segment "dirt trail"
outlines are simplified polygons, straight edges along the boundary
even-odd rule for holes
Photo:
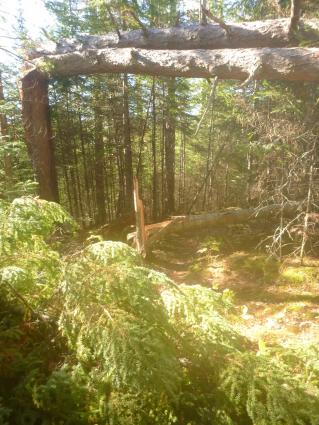
[[[319,343],[319,260],[308,259],[306,266],[300,267],[297,261],[290,260],[281,265],[272,261],[268,261],[266,257],[249,250],[241,250],[228,246],[228,253],[219,252],[212,238],[205,242],[203,235],[181,236],[176,234],[163,241],[154,252],[154,259],[151,265],[165,272],[177,283],[194,284],[200,284],[218,291],[229,289],[234,293],[234,301],[242,320],[240,327],[241,331],[251,338],[269,343],[278,342],[282,344],[309,343]]]

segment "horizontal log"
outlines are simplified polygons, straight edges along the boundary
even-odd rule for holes
[[[159,76],[171,76],[207,78],[214,76],[224,79],[246,80],[251,78],[258,80],[306,81],[319,82],[319,48],[296,48],[229,49],[217,50],[152,50],[124,48],[91,49],[58,55],[50,55],[33,60],[34,66],[47,77],[68,77],[78,75],[85,75],[105,73],[120,73],[145,74]],[[32,68],[25,73],[32,72]]]
[[[156,243],[171,233],[178,233],[190,230],[195,230],[199,228],[207,227],[221,226],[246,223],[254,219],[267,219],[272,221],[277,219],[281,214],[285,217],[292,217],[298,213],[299,209],[302,209],[302,205],[296,202],[292,202],[284,205],[276,204],[259,208],[241,209],[231,209],[226,211],[196,215],[181,216],[173,218],[172,220],[145,226],[145,231],[147,236],[146,251],[150,252]],[[130,234],[128,239],[132,239],[134,234]]]
[[[290,19],[275,19],[271,20],[236,23],[227,23],[227,32],[217,23],[205,25],[193,24],[168,28],[151,28],[147,30],[147,37],[144,30],[137,30],[121,32],[121,38],[115,33],[103,35],[80,35],[75,38],[61,40],[57,43],[51,41],[28,52],[28,58],[32,59],[46,55],[57,55],[90,49],[121,48],[130,47],[152,49],[176,49],[180,50],[197,49],[251,48],[292,46],[289,36]],[[313,41],[319,41],[319,20],[302,20],[299,25],[298,40]]]

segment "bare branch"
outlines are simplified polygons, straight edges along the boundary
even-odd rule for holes
[[[213,103],[215,99],[216,90],[218,81],[218,77],[216,76],[213,81],[211,88],[211,91],[208,98],[207,105],[203,114],[197,126],[194,136],[197,136],[198,133],[201,125],[210,107]]]
[[[204,15],[206,16],[214,22],[219,24],[221,28],[223,28],[227,34],[229,38],[232,36],[230,25],[229,27],[222,19],[215,16],[207,9],[202,6],[202,10]]]

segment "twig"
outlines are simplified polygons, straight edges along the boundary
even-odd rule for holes
[[[259,74],[262,67],[262,63],[260,62],[258,62],[254,67],[249,74],[248,78],[240,85],[240,87],[244,87],[248,85],[248,84],[254,80],[256,80],[258,75]]]
[[[230,39],[232,34],[231,32],[231,29],[222,19],[215,16],[207,9],[202,6],[202,10],[203,14],[213,21],[219,24],[221,28],[223,28],[227,34],[227,35]]]

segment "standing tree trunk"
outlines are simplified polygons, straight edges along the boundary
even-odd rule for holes
[[[39,185],[39,194],[42,199],[59,202],[57,178],[52,139],[49,113],[48,90],[48,81],[42,77],[36,70],[28,73],[22,80],[22,106],[23,118],[27,148],[32,161]]]
[[[169,78],[167,84],[167,99],[166,104],[165,129],[165,172],[166,176],[165,205],[165,215],[169,215],[173,213],[175,209],[175,132],[176,128],[175,107],[176,101],[175,97],[176,83],[175,78]]]
[[[96,199],[96,203],[97,211],[95,221],[97,225],[105,224],[106,220],[105,191],[104,176],[104,156],[103,133],[103,126],[102,113],[101,109],[99,105],[101,101],[99,94],[97,94],[95,101],[96,103],[94,111],[95,117],[95,142],[94,146],[95,166],[95,179]],[[102,90],[99,84],[96,88],[98,93]]]
[[[152,179],[152,219],[156,222],[158,215],[158,200],[157,177],[157,162],[156,139],[156,113],[155,90],[155,78],[153,78],[152,89],[152,134],[151,138],[152,152],[153,172]]]
[[[83,127],[81,111],[80,111],[78,115],[79,121],[79,131],[81,147],[81,153],[83,166],[84,176],[84,184],[86,195],[85,193],[86,199],[86,207],[87,213],[91,218],[92,214],[91,195],[89,180],[88,167],[87,161],[88,162],[87,152],[86,145],[87,142],[84,134]]]
[[[128,78],[126,73],[123,77],[123,131],[124,153],[124,175],[125,183],[124,202],[124,206],[125,212],[129,212],[133,210],[133,174],[132,157],[131,134],[129,108]]]

